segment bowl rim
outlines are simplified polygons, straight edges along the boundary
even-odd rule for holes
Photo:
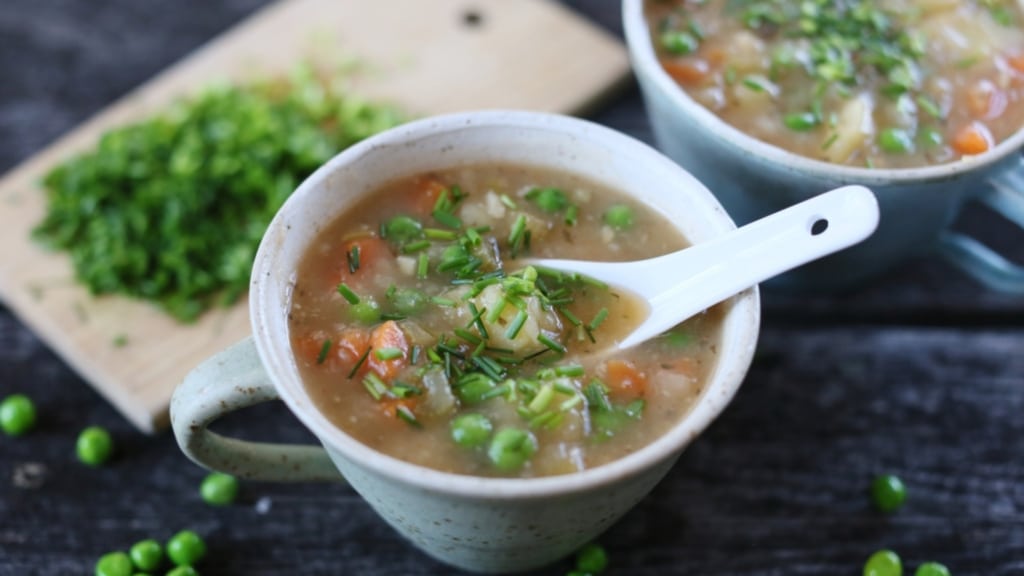
[[[935,165],[909,168],[871,168],[836,164],[803,156],[750,136],[722,119],[692,98],[667,73],[658,61],[644,14],[645,0],[623,0],[621,10],[624,33],[633,68],[643,90],[652,85],[678,109],[698,123],[709,136],[719,139],[737,149],[746,150],[752,154],[752,159],[798,171],[814,177],[868,185],[895,185],[947,180],[965,173],[984,169],[1003,160],[1024,147],[1024,126],[985,153]]]
[[[288,335],[273,329],[287,311],[273,301],[274,291],[259,280],[269,276],[286,289],[292,278],[285,278],[279,261],[289,213],[293,212],[303,199],[326,187],[332,173],[358,162],[365,155],[465,129],[511,128],[564,133],[563,137],[595,138],[618,149],[636,152],[697,185],[692,191],[719,221],[720,233],[736,227],[714,196],[686,171],[653,148],[629,136],[585,120],[546,113],[501,110],[486,110],[437,116],[407,123],[358,143],[335,156],[301,184],[273,219],[262,240],[253,266],[250,315],[258,355],[280,397],[300,421],[325,445],[362,467],[388,479],[436,494],[492,501],[538,499],[586,492],[643,474],[674,458],[719,415],[741,386],[751,363],[760,328],[760,300],[757,286],[734,296],[723,321],[722,347],[732,346],[733,365],[714,369],[708,384],[688,413],[666,433],[638,451],[603,465],[571,474],[530,478],[490,478],[444,472],[403,461],[372,449],[333,425],[315,406],[299,380],[288,378],[291,350]],[[295,263],[284,268],[294,272]]]

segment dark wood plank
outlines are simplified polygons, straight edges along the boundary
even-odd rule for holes
[[[765,292],[766,318],[758,360],[732,406],[687,452],[655,492],[602,538],[613,556],[612,573],[638,574],[765,575],[859,574],[863,558],[883,545],[901,552],[911,567],[930,558],[948,563],[955,574],[1015,575],[1024,573],[1024,344],[1024,299],[985,292],[935,259],[921,259],[865,289],[847,294],[795,297]],[[452,574],[403,542],[350,491],[340,486],[246,484],[239,504],[218,510],[202,504],[196,489],[204,473],[185,459],[168,433],[151,439],[137,433],[6,311],[0,310],[0,397],[16,391],[32,394],[40,410],[39,428],[23,439],[0,438],[0,576],[90,573],[98,555],[145,537],[164,538],[184,527],[206,534],[211,550],[203,574]],[[129,0],[4,0],[0,12],[0,171],[7,169],[95,111],[261,5],[265,0],[182,0],[172,3],[140,3]],[[265,405],[227,419],[221,428],[227,434],[282,441],[309,441],[310,435],[279,405]],[[88,470],[73,459],[75,434],[90,423],[106,426],[116,437],[119,455],[109,467]],[[898,472],[910,485],[911,499],[903,510],[888,518],[872,510],[864,493],[871,476],[880,471]],[[635,87],[593,118],[649,142],[652,135]],[[1024,257],[1020,235],[989,215],[972,212],[959,224]],[[573,0],[565,2],[615,33],[621,33],[617,0]],[[540,574],[564,574],[570,565],[562,563]]]

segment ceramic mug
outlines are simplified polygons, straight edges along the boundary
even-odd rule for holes
[[[344,151],[307,179],[286,202],[266,231],[254,263],[250,299],[252,337],[214,356],[190,373],[172,397],[171,421],[181,449],[198,464],[245,478],[276,481],[346,481],[394,528],[429,555],[460,568],[484,572],[521,571],[556,561],[596,537],[644,497],[665,474],[685,447],[717,416],[735,394],[751,362],[759,329],[760,307],[756,287],[731,298],[725,315],[718,361],[691,412],[660,439],[620,460],[574,474],[530,479],[488,478],[446,473],[400,461],[365,446],[334,426],[314,405],[301,382],[288,337],[290,298],[299,261],[321,229],[389,180],[467,164],[503,162],[537,166],[580,175],[626,193],[663,214],[694,244],[735,229],[733,222],[708,190],[679,166],[639,141],[595,124],[563,116],[521,112],[490,111],[438,117],[410,123],[378,135]],[[255,443],[225,438],[206,429],[223,414],[253,404],[280,398],[323,446],[298,446]]]
[[[879,227],[872,237],[857,246],[774,279],[771,284],[795,290],[826,291],[856,286],[890,269],[910,257],[935,251],[982,283],[997,290],[1024,294],[1024,270],[970,236],[949,229],[965,203],[978,201],[1024,228],[1024,168],[1019,153],[1024,143],[1024,131],[1020,131],[984,154],[947,164],[911,169],[874,169],[836,165],[794,154],[744,134],[689,97],[660,66],[643,12],[644,0],[623,0],[623,22],[630,55],[658,147],[692,173],[711,190],[738,223],[745,224],[830,189],[847,184],[861,184],[875,192],[881,212]]]

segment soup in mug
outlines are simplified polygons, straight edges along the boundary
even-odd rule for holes
[[[625,353],[609,350],[647,316],[646,304],[589,278],[515,264],[520,257],[545,257],[624,261],[652,257],[685,247],[687,242],[663,216],[615,191],[574,176],[532,167],[483,164],[421,175],[388,183],[320,232],[300,263],[288,321],[294,354],[307,390],[320,410],[338,427],[368,446],[399,459],[443,471],[470,475],[528,477],[571,473],[612,461],[647,445],[681,420],[697,399],[716,360],[722,314],[716,307]]]
[[[664,69],[693,98],[734,127],[758,139],[807,157],[839,164],[884,168],[907,168],[938,164],[985,152],[1024,126],[1024,18],[1017,0],[693,0],[648,0],[645,6],[653,42]]]

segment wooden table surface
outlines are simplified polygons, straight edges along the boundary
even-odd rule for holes
[[[612,557],[611,574],[659,575],[856,575],[868,555],[883,546],[897,550],[911,570],[925,560],[941,561],[957,575],[1024,575],[1024,298],[987,292],[938,260],[923,258],[856,293],[798,298],[766,291],[760,351],[742,390],[720,419],[690,447],[655,492],[600,539]],[[220,510],[204,505],[196,492],[204,472],[185,459],[168,432],[152,438],[139,434],[7,311],[0,308],[0,396],[22,391],[35,398],[40,416],[37,428],[24,438],[0,437],[0,575],[90,574],[99,555],[149,537],[164,538],[185,527],[205,535],[211,552],[200,570],[207,575],[450,574],[454,572],[417,552],[390,529],[350,490],[342,486],[244,484],[239,504]],[[5,170],[262,4],[264,0],[180,0],[160,3],[129,0],[3,0],[0,4],[0,172]],[[229,417],[220,428],[228,434],[282,441],[309,441],[310,435],[279,405],[266,405]],[[90,423],[111,429],[118,446],[117,460],[100,469],[87,469],[74,460],[74,439]],[[650,130],[635,86],[592,118],[650,142]],[[970,210],[957,224],[1024,260],[1024,236],[992,215]],[[871,479],[878,472],[898,473],[909,486],[908,504],[889,517],[873,510],[865,493]],[[567,4],[618,35],[621,29],[616,1],[575,0]],[[571,567],[566,561],[539,574],[563,574]]]

